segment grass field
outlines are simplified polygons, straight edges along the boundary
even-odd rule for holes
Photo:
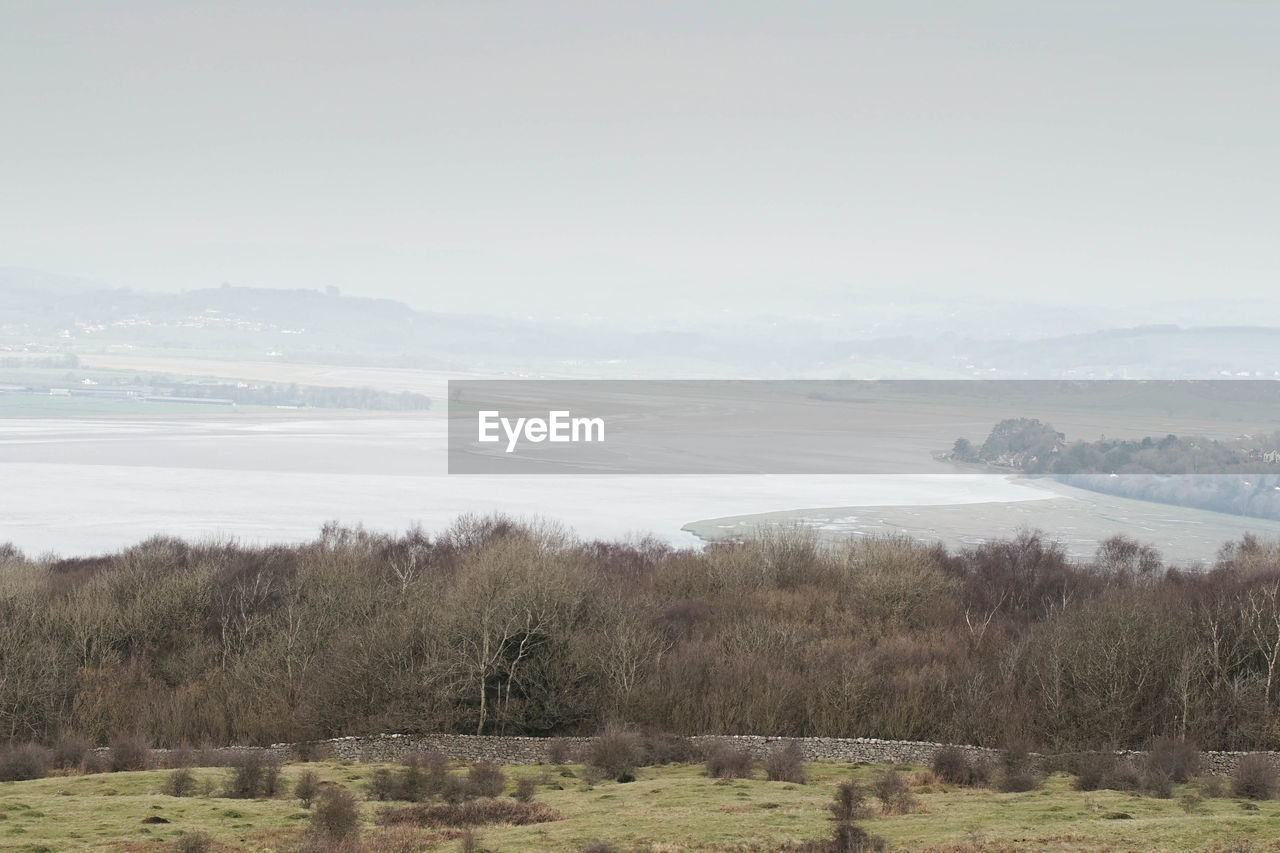
[[[528,826],[489,826],[476,831],[477,848],[492,851],[578,851],[594,841],[612,842],[619,850],[676,851],[769,851],[784,843],[830,837],[832,826],[826,807],[838,782],[850,776],[849,765],[810,763],[807,784],[768,782],[761,779],[719,781],[703,776],[701,765],[643,768],[634,783],[587,783],[582,767],[507,767],[508,792],[523,775],[539,779],[537,798],[564,815],[564,820]],[[1205,799],[1190,811],[1182,800],[1196,785],[1180,786],[1172,799],[1156,799],[1109,791],[1077,792],[1066,776],[1051,776],[1041,790],[1007,795],[982,789],[944,788],[926,776],[914,778],[913,789],[921,808],[917,814],[870,817],[861,824],[896,850],[974,851],[981,850],[1280,850],[1280,802],[1247,803],[1232,799]],[[311,817],[296,798],[237,800],[203,794],[179,799],[162,793],[169,771],[66,776],[0,784],[0,849],[29,851],[100,850],[163,850],[184,833],[205,832],[215,840],[214,850],[298,850]],[[360,804],[367,849],[459,850],[459,830],[414,830],[396,835],[396,846],[381,847],[377,813],[388,804],[366,801]],[[323,762],[285,767],[286,792],[305,766],[313,769],[322,780],[343,785],[363,798],[375,766]],[[219,791],[230,770],[211,768],[196,770],[197,781]],[[858,766],[852,773],[866,782],[881,768]]]

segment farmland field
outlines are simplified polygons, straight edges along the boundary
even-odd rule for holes
[[[563,819],[526,826],[486,826],[475,830],[478,845],[495,853],[522,851],[575,852],[598,840],[628,851],[770,851],[784,844],[829,837],[833,826],[827,809],[837,783],[853,775],[865,783],[887,768],[810,762],[807,785],[764,781],[759,771],[750,779],[712,780],[697,765],[641,768],[634,783],[588,782],[583,767],[506,767],[508,794],[519,777],[536,779],[536,799],[563,815]],[[887,840],[891,849],[953,851],[1001,850],[1280,850],[1280,803],[1198,797],[1196,781],[1180,786],[1168,800],[1110,791],[1076,792],[1065,775],[1052,775],[1041,789],[1023,793],[997,793],[988,789],[947,788],[913,767],[905,770],[919,805],[915,814],[874,815],[860,823],[866,830]],[[230,799],[217,796],[230,771],[219,768],[196,769],[197,795],[177,798],[162,793],[170,770],[60,777],[0,784],[0,849],[30,851],[99,850],[158,851],[185,833],[205,833],[218,843],[217,850],[297,850],[310,821],[311,813],[287,793],[305,768],[365,799],[371,776],[379,766],[324,762],[284,767],[286,794],[270,799]],[[398,830],[396,850],[458,850],[460,831],[447,829]],[[359,806],[362,836],[375,844],[388,831],[378,826],[378,812],[392,805],[363,799]]]

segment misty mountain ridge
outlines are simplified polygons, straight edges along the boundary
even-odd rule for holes
[[[94,281],[0,268],[0,349],[9,353],[139,351],[235,358],[461,369],[520,367],[579,375],[675,375],[852,378],[1068,377],[1073,378],[1199,378],[1280,377],[1280,326],[1146,323],[1117,328],[1108,323],[1131,313],[1117,308],[1091,313],[1077,307],[986,304],[979,300],[935,301],[926,305],[870,304],[864,310],[777,317],[685,314],[662,326],[579,318],[522,318],[423,311],[394,300],[343,295],[337,291],[226,286],[170,293],[104,287]],[[1180,316],[1179,302],[1151,310],[1150,317]],[[1263,302],[1255,313],[1260,320],[1280,313],[1276,303]],[[999,335],[973,333],[980,326],[1011,332]],[[1198,303],[1191,307],[1210,319],[1214,313]]]

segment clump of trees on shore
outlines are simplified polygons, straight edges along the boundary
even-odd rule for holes
[[[1252,517],[1280,519],[1280,433],[1246,437],[1228,441],[1170,435],[1158,439],[1149,437],[1139,440],[1099,439],[1095,441],[1066,441],[1064,434],[1034,418],[1018,418],[999,421],[981,445],[976,446],[966,438],[957,439],[947,457],[954,461],[987,465],[1034,475],[1051,475],[1069,485],[1127,497]]]
[[[742,542],[678,551],[655,542],[582,542],[560,527],[467,517],[434,538],[417,529],[396,537],[329,525],[315,542],[290,548],[155,539],[109,556],[41,561],[0,546],[0,741],[57,743],[73,736],[101,744],[132,735],[158,746],[292,741],[386,731],[550,735],[596,732],[611,721],[678,733],[862,736],[1001,745],[1015,737],[1053,751],[1144,746],[1160,736],[1189,739],[1208,749],[1274,749],[1280,722],[1280,547],[1246,539],[1228,546],[1207,572],[1171,569],[1152,548],[1121,537],[1104,544],[1093,561],[1076,562],[1039,532],[953,552],[892,537],[825,543],[801,529],[774,529]]]

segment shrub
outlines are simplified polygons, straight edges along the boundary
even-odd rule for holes
[[[749,751],[742,747],[737,747],[724,743],[714,745],[710,750],[706,760],[705,771],[708,776],[719,779],[749,778],[752,772],[754,761]]]
[[[1174,783],[1172,777],[1158,769],[1147,767],[1143,773],[1142,790],[1151,796],[1162,799],[1171,799],[1174,791]]]
[[[284,783],[282,778],[280,765],[274,761],[267,761],[264,767],[262,775],[262,785],[261,792],[263,797],[272,798],[283,794]]]
[[[990,780],[990,768],[987,762],[971,755],[965,750],[954,747],[944,747],[935,754],[931,767],[936,778],[947,784],[966,786],[986,786]]]
[[[554,738],[549,741],[547,745],[547,757],[549,762],[556,765],[566,764],[570,761],[572,754],[572,749],[570,741],[564,738]]]
[[[473,796],[484,797],[496,797],[501,795],[506,785],[506,776],[498,765],[487,762],[480,762],[475,764],[469,769],[467,777],[467,785]]]
[[[322,837],[331,840],[352,838],[359,832],[359,816],[358,807],[355,797],[342,786],[323,786],[316,796],[312,810],[311,825],[313,832]]]
[[[845,823],[837,826],[829,850],[833,853],[879,853],[888,849],[886,840],[882,837],[872,835],[861,827],[851,823]]]
[[[1180,768],[1164,761],[1122,759],[1115,754],[1105,753],[1086,753],[1073,757],[1069,766],[1075,777],[1073,785],[1077,790],[1088,791],[1103,789],[1149,794],[1159,798],[1169,798],[1173,796],[1174,776],[1163,768],[1171,767],[1176,773]]]
[[[1270,758],[1264,754],[1252,753],[1241,757],[1232,776],[1232,792],[1234,796],[1252,800],[1268,800],[1274,798],[1277,785],[1277,771]]]
[[[802,749],[797,741],[793,740],[784,745],[776,746],[770,750],[764,762],[766,777],[769,781],[777,781],[804,784],[806,780],[804,758]]]
[[[1212,798],[1218,798],[1222,797],[1226,789],[1225,783],[1223,777],[1216,775],[1209,775],[1199,779],[1199,789],[1201,796],[1207,799]]]
[[[46,775],[52,760],[51,752],[38,744],[30,743],[0,747],[0,782],[23,781],[41,778]]]
[[[400,787],[392,771],[385,768],[379,768],[374,771],[368,783],[369,792],[373,799],[383,801],[402,799],[399,795]]]
[[[118,736],[111,741],[109,753],[108,766],[111,772],[117,772],[143,770],[147,769],[150,750],[148,742],[143,736],[135,734]]]
[[[423,797],[427,785],[421,757],[417,755],[410,755],[405,758],[398,782],[398,798],[410,801],[416,801]]]
[[[1141,791],[1143,787],[1143,773],[1137,764],[1130,760],[1117,760],[1108,773],[1103,777],[1101,787],[1106,789],[1133,792]]]
[[[474,798],[475,794],[467,778],[449,774],[444,777],[438,795],[442,799],[449,803],[460,803]]]
[[[868,793],[866,787],[854,779],[850,779],[840,783],[837,787],[835,796],[828,808],[837,822],[846,823],[870,816],[870,810],[867,804]]]
[[[194,766],[196,762],[196,755],[194,750],[190,747],[184,745],[168,750],[164,757],[164,765],[170,769],[187,768]]]
[[[77,733],[66,733],[56,742],[52,755],[53,766],[63,769],[72,769],[79,768],[94,745],[90,739]]]
[[[1184,783],[1199,772],[1203,757],[1196,745],[1183,739],[1161,738],[1153,742],[1149,751],[1147,764],[1150,769],[1166,776],[1173,782]]]
[[[239,754],[232,759],[231,766],[232,771],[227,783],[224,795],[231,798],[251,799],[275,796],[279,789],[279,766],[259,752],[254,751]]]
[[[213,850],[213,839],[207,834],[200,832],[188,832],[183,834],[170,845],[169,849],[177,853],[208,853]]]
[[[1105,753],[1094,752],[1077,755],[1070,762],[1070,770],[1074,776],[1073,786],[1076,790],[1085,791],[1093,791],[1106,787],[1105,783],[1118,762],[1114,755]]]
[[[195,776],[190,768],[184,767],[172,770],[167,778],[163,790],[166,795],[177,797],[185,797],[192,796],[197,788]]]
[[[530,802],[534,799],[537,789],[537,783],[535,779],[525,776],[518,780],[514,791],[512,797],[518,801],[523,802]]]
[[[586,764],[599,769],[604,775],[620,782],[633,780],[636,767],[640,765],[644,758],[643,743],[638,734],[619,728],[611,727],[595,738],[589,747]]]
[[[107,772],[109,765],[109,757],[96,750],[91,750],[86,753],[81,762],[79,769],[81,773],[86,775],[103,773]]]
[[[506,799],[481,798],[458,803],[426,804],[384,809],[379,816],[379,822],[386,826],[406,824],[426,828],[460,828],[493,824],[527,825],[564,819],[563,815],[541,802],[524,803]]]
[[[700,751],[693,741],[688,738],[664,732],[649,732],[643,738],[643,756],[642,763],[646,766],[656,766],[674,764],[684,764],[696,762],[702,757]]]
[[[301,802],[304,808],[309,809],[317,793],[319,784],[316,773],[309,769],[301,771],[295,787],[295,795]]]
[[[998,789],[1003,792],[1023,792],[1036,789],[1040,784],[1040,779],[1032,767],[1029,745],[1024,742],[1016,740],[1009,743],[1001,753],[1000,759],[1001,771],[999,779]]]
[[[909,814],[916,808],[917,802],[910,792],[905,777],[893,768],[875,776],[871,785],[871,790],[880,801],[884,814]]]
[[[1002,792],[1023,792],[1035,790],[1039,787],[1041,781],[1038,775],[1029,769],[1023,769],[1015,771],[1006,771],[1001,774],[998,788]]]

